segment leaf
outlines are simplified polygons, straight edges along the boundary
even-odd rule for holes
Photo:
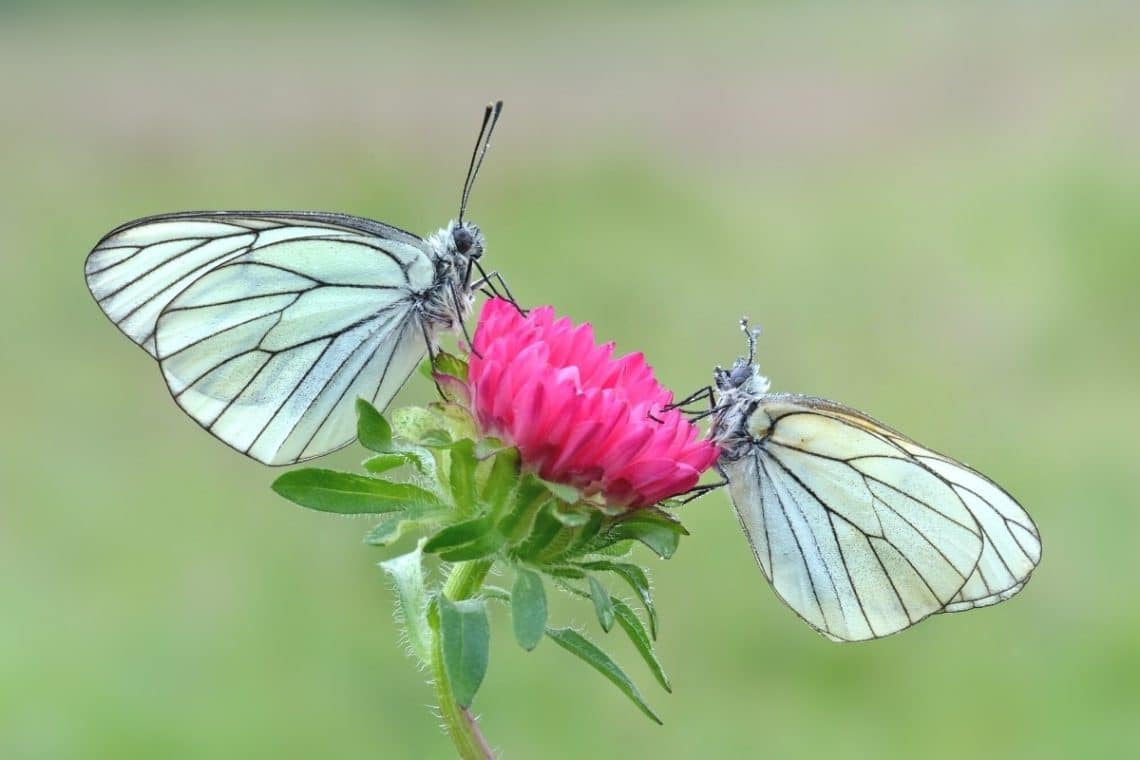
[[[447,562],[462,562],[486,558],[496,553],[505,544],[505,539],[497,530],[490,530],[473,542],[452,549],[441,551],[439,555],[441,559]]]
[[[306,468],[287,472],[275,480],[271,488],[280,495],[302,506],[319,511],[343,514],[380,514],[405,510],[412,506],[444,508],[438,498],[429,492],[412,484],[391,482],[382,479],[318,468]]]
[[[533,475],[524,475],[507,506],[508,512],[502,517],[498,529],[505,534],[512,543],[520,541],[531,532],[535,518],[549,497],[549,493]]]
[[[604,631],[608,633],[612,628],[614,621],[614,609],[609,594],[597,579],[591,576],[588,579],[591,597],[599,623]]]
[[[595,546],[607,546],[618,541],[629,539],[640,541],[664,559],[671,557],[676,550],[682,535],[687,535],[687,531],[681,523],[670,515],[660,510],[648,508],[634,511],[618,521],[595,542]]]
[[[364,538],[364,544],[376,546],[386,546],[392,544],[409,531],[420,527],[426,522],[443,517],[447,512],[437,510],[418,508],[412,508],[406,511],[386,519],[373,528]]]
[[[511,593],[499,587],[491,585],[485,585],[480,588],[478,594],[480,597],[510,604],[512,600]]]
[[[453,354],[441,350],[436,353],[434,365],[433,369],[435,373],[450,376],[466,383],[468,379],[468,365],[463,359]]]
[[[470,706],[487,670],[489,655],[489,624],[485,601],[476,599],[453,602],[441,595],[438,599],[439,631],[444,669],[449,684],[458,704],[465,708]]]
[[[409,451],[391,451],[384,453],[377,454],[363,462],[363,467],[371,473],[378,474],[407,465],[413,466],[422,474],[426,474],[425,466],[421,457]]]
[[[461,515],[469,515],[475,513],[477,504],[475,481],[475,472],[477,463],[474,457],[474,441],[467,439],[455,442],[452,446],[450,452],[450,468],[449,481],[454,502]]]
[[[475,541],[494,528],[494,522],[489,517],[481,517],[453,524],[442,529],[428,539],[425,546],[425,552],[436,553],[450,549]]]
[[[385,452],[390,449],[392,442],[392,432],[390,426],[383,416],[373,405],[363,398],[356,398],[356,409],[358,418],[357,435],[360,442],[365,448],[375,452]]]
[[[655,653],[649,637],[640,620],[635,613],[626,603],[619,599],[613,597],[612,604],[616,619],[649,667],[654,676],[665,690],[671,693],[671,683]]]
[[[537,573],[519,566],[516,570],[516,578],[511,591],[511,605],[512,623],[515,636],[520,645],[527,651],[533,650],[538,644],[544,632],[548,615],[547,601],[541,578]]]
[[[517,554],[524,559],[532,559],[537,557],[552,546],[564,527],[552,514],[553,510],[549,502],[537,512],[529,534],[516,549]]]
[[[556,629],[546,628],[546,634],[560,646],[588,664],[617,686],[642,712],[657,723],[662,725],[662,721],[644,700],[636,686],[613,660],[594,644],[576,631],[570,628],[560,628]]]
[[[591,570],[613,572],[627,582],[637,594],[645,608],[649,622],[651,635],[654,640],[657,636],[658,619],[652,595],[648,577],[642,568],[633,564],[604,561],[595,561],[582,563],[581,567]]]
[[[483,486],[482,501],[486,504],[491,515],[501,515],[508,505],[511,493],[518,480],[519,466],[519,454],[516,448],[507,448],[499,451],[495,456],[491,469]]]
[[[393,578],[396,587],[398,602],[409,644],[420,662],[426,666],[430,662],[431,652],[431,633],[427,618],[427,609],[428,605],[422,570],[422,541],[414,550],[403,555],[379,563],[379,567]]]

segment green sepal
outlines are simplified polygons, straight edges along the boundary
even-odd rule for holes
[[[652,595],[648,577],[643,569],[638,565],[626,563],[620,563],[601,560],[583,563],[580,566],[589,570],[612,572],[624,580],[634,590],[645,608],[649,622],[651,636],[654,641],[657,637],[658,618]]]
[[[559,501],[554,504],[552,511],[553,516],[566,527],[576,528],[584,526],[588,523],[593,515],[601,515],[596,510],[584,505]]]
[[[379,563],[379,567],[393,578],[397,593],[397,598],[409,645],[416,656],[425,667],[431,660],[431,633],[427,617],[428,605],[428,598],[424,583],[422,564],[422,540],[413,551]]]
[[[392,441],[392,431],[390,426],[383,416],[373,405],[363,398],[356,398],[356,410],[358,419],[357,430],[357,436],[361,444],[366,448],[374,452],[386,452],[391,449]]]
[[[546,480],[535,477],[549,492],[560,500],[568,504],[574,504],[580,501],[582,497],[580,491],[572,486],[561,483]]]
[[[616,620],[634,645],[664,690],[672,693],[671,683],[655,653],[649,636],[637,615],[626,603],[614,597],[611,601]]]
[[[590,594],[598,620],[604,632],[609,632],[612,628],[614,621],[614,608],[609,593],[595,577],[589,575],[588,579]]]
[[[533,650],[539,643],[545,630],[548,614],[547,600],[541,577],[536,572],[517,566],[515,579],[510,596],[511,604],[512,624],[515,636],[520,645],[527,651]]]
[[[490,628],[485,602],[480,599],[470,599],[454,602],[441,595],[435,598],[438,615],[438,627],[444,670],[456,702],[462,707],[469,708],[485,675],[488,665]]]
[[[613,683],[647,716],[659,724],[663,723],[659,716],[650,708],[632,681],[608,655],[586,638],[571,628],[546,628],[546,634],[562,648],[581,659]]]
[[[272,487],[279,495],[302,506],[319,511],[343,514],[380,514],[405,510],[413,506],[444,508],[442,504],[434,494],[413,484],[392,482],[382,479],[318,468],[305,468],[284,473],[273,482]]]
[[[603,548],[619,541],[631,539],[639,541],[664,559],[670,558],[676,550],[682,535],[688,535],[688,531],[675,517],[661,510],[653,508],[645,508],[629,512],[617,520],[592,543],[590,550]]]

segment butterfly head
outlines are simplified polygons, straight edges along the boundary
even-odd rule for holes
[[[449,223],[448,232],[450,239],[450,246],[454,253],[467,259],[476,260],[484,253],[484,237],[477,225],[467,221],[453,222]]]
[[[749,327],[747,318],[743,318],[740,323],[748,341],[749,349],[747,356],[738,357],[728,370],[718,366],[714,370],[714,382],[720,397],[720,404],[730,404],[741,398],[754,399],[766,393],[770,385],[768,379],[760,374],[759,368],[755,361],[755,350],[759,329]]]

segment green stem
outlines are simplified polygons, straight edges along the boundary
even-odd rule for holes
[[[434,632],[431,657],[431,669],[441,716],[450,737],[461,760],[493,760],[494,756],[473,715],[457,703],[444,668],[439,631]],[[478,560],[456,564],[444,584],[443,593],[450,600],[457,601],[469,598],[480,588],[493,563],[489,560]]]

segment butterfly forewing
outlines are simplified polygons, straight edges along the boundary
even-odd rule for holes
[[[1013,595],[1025,582],[1041,554],[1034,523],[1008,494],[965,465],[928,450],[865,415],[832,402],[808,397],[779,394],[762,396],[750,422],[754,442],[742,457],[722,463],[736,509],[761,568],[781,598],[812,626],[833,639],[849,641],[881,637],[903,629],[936,612],[952,611],[990,604]]]
[[[414,235],[368,220],[334,214],[230,213],[174,214],[140,221],[116,230],[102,240],[87,260],[89,288],[105,312],[133,340],[158,359],[174,399],[188,414],[225,443],[267,464],[287,464],[325,454],[352,441],[356,422],[351,406],[359,396],[385,407],[422,357],[425,346],[416,295],[433,284],[434,265]]]

